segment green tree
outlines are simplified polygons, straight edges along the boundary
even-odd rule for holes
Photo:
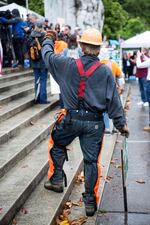
[[[137,17],[135,18],[130,18],[127,23],[124,27],[122,31],[120,33],[121,37],[124,37],[122,38],[127,39],[136,35],[137,34],[144,32],[147,28],[147,27],[143,21],[142,22],[141,18]]]
[[[29,3],[29,9],[30,9],[36,12],[41,15],[44,15],[44,1],[42,0],[30,0],[28,1]],[[21,5],[25,7],[26,5],[26,0],[14,0],[16,1],[12,0],[8,0],[8,4],[15,2],[17,4]]]
[[[107,36],[107,38],[118,38],[120,33],[122,30],[127,21],[128,17],[128,13],[125,11],[117,0],[116,1],[110,0],[103,0],[105,11],[105,19],[104,23],[103,34]]]
[[[29,9],[30,9],[38,13],[39,14],[44,16],[44,4],[43,0],[37,0],[39,1],[35,0],[30,0],[29,3]]]
[[[125,10],[129,13],[131,17],[140,17],[149,27],[150,30],[150,14],[149,16],[150,10],[150,0],[124,0],[126,1],[122,1],[122,5]],[[118,1],[121,2],[121,1],[122,0]]]

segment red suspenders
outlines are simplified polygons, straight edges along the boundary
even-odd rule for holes
[[[80,75],[80,81],[78,93],[78,97],[79,99],[83,99],[84,98],[84,94],[86,86],[86,82],[88,78],[92,75],[95,70],[101,66],[101,63],[98,61],[91,66],[87,71],[84,70],[82,62],[80,58],[74,61],[76,61],[77,68]]]

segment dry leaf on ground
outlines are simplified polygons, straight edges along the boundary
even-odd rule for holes
[[[33,125],[36,124],[32,121],[30,121],[30,125]]]
[[[143,180],[136,180],[137,183],[141,184],[145,184],[146,182]]]
[[[116,163],[115,160],[111,160],[110,163],[111,164],[115,164]]]
[[[80,183],[84,182],[84,176],[83,171],[77,176],[76,183]]]
[[[87,220],[87,217],[81,217],[81,218],[73,220],[71,223],[71,225],[80,225],[84,224]]]
[[[122,165],[115,165],[115,167],[121,169],[122,167]]]
[[[56,220],[56,224],[59,225],[71,225],[68,219],[66,217],[66,219],[62,221],[58,220]]]
[[[67,201],[64,206],[65,209],[70,209],[72,206],[72,202],[71,201]]]
[[[21,213],[25,214],[29,213],[28,212],[26,208],[21,208],[20,212],[21,210]]]
[[[17,223],[16,219],[13,219],[12,224],[14,225],[18,224]]]

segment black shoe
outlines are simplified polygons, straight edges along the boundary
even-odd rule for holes
[[[51,190],[58,193],[62,193],[64,190],[64,188],[63,183],[57,184],[52,184],[50,180],[46,181],[44,184],[44,188],[48,190]]]
[[[97,210],[97,206],[95,197],[92,195],[87,194],[83,193],[82,196],[83,194],[83,199],[85,206],[86,216],[90,217],[94,216],[94,215]]]

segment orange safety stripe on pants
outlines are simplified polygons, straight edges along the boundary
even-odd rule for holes
[[[104,135],[104,131],[102,137],[102,142],[100,152],[98,158],[97,164],[98,172],[98,176],[96,184],[94,188],[94,191],[96,199],[97,204],[98,204],[100,200],[100,196],[98,191],[100,183],[101,168],[100,162],[101,158],[101,156],[103,145]]]
[[[49,167],[48,172],[47,176],[48,174],[48,179],[50,179],[54,173],[54,167],[55,169],[53,161],[51,157],[50,152],[54,144],[54,142],[51,134],[48,144],[48,161]],[[65,110],[67,109],[61,109],[57,116],[57,118],[56,123],[60,123],[60,122],[64,117],[65,116],[67,111]]]

